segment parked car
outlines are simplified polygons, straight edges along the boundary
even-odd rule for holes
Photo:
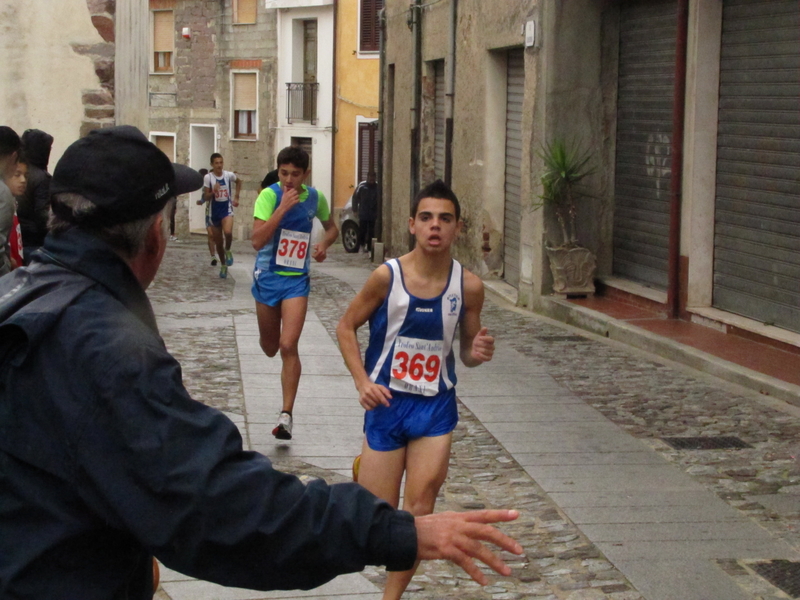
[[[358,218],[352,207],[352,195],[341,211],[339,217],[339,228],[341,233],[342,241],[345,250],[349,253],[356,253],[359,249],[359,223]]]

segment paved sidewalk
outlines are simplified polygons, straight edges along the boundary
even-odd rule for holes
[[[459,368],[460,423],[455,434],[450,473],[436,510],[515,506],[523,512],[519,521],[505,528],[522,542],[526,556],[510,559],[515,573],[481,590],[455,568],[439,561],[425,564],[407,592],[407,598],[547,598],[553,600],[745,600],[788,597],[751,572],[749,560],[799,558],[800,473],[789,453],[800,431],[800,412],[692,371],[525,313],[489,298],[484,321],[499,340],[495,360],[476,369]],[[279,358],[267,359],[258,346],[255,316],[249,286],[252,256],[240,252],[227,280],[216,280],[216,270],[193,266],[205,260],[204,246],[188,244],[169,247],[163,277],[158,280],[151,295],[165,341],[185,367],[185,383],[194,397],[225,410],[238,424],[249,447],[269,455],[278,467],[332,482],[348,480],[352,457],[360,451],[362,414],[353,386],[334,341],[333,328],[349,300],[372,270],[364,256],[333,252],[329,261],[315,267],[309,315],[300,344],[304,370],[295,413],[295,440],[279,443],[270,435],[280,404]],[[380,598],[383,570],[370,568],[306,593],[265,593],[223,588],[164,570],[160,599]],[[733,433],[754,445],[754,450],[713,452],[671,450],[659,438],[668,435],[716,435]],[[214,361],[197,356],[213,350]]]

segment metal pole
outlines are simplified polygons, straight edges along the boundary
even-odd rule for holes
[[[456,54],[456,36],[457,30],[458,0],[450,0],[450,19],[448,53],[445,68],[446,89],[445,116],[445,154],[444,177],[445,182],[448,186],[452,186],[452,165],[453,159],[452,154],[453,132]]]
[[[680,316],[680,239],[681,217],[682,173],[685,105],[686,71],[688,24],[688,0],[678,0],[673,115],[673,127],[671,145],[671,185],[668,270],[668,308],[672,319]]]

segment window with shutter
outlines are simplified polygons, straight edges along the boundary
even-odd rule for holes
[[[383,8],[384,4],[384,0],[360,0],[360,33],[359,48],[361,52],[377,52],[379,49],[380,36],[379,17],[379,13]]]
[[[233,5],[233,9],[234,17],[233,22],[237,24],[251,24],[256,22],[257,6],[256,0],[234,0]]]
[[[257,73],[233,73],[232,98],[234,126],[234,137],[240,139],[255,139],[257,124]]]
[[[173,71],[172,64],[172,59],[174,47],[174,12],[171,10],[160,10],[158,11],[153,11],[153,46],[154,58],[153,71],[159,73],[170,73]]]
[[[175,135],[155,135],[152,140],[155,145],[172,161],[175,161]]]
[[[370,171],[377,173],[378,160],[377,127],[378,121],[358,123],[358,180],[356,184],[366,180]]]

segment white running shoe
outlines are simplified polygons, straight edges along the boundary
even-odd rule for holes
[[[288,440],[292,439],[292,432],[293,420],[291,415],[286,412],[281,412],[276,426],[272,431],[272,435],[281,440]]]

